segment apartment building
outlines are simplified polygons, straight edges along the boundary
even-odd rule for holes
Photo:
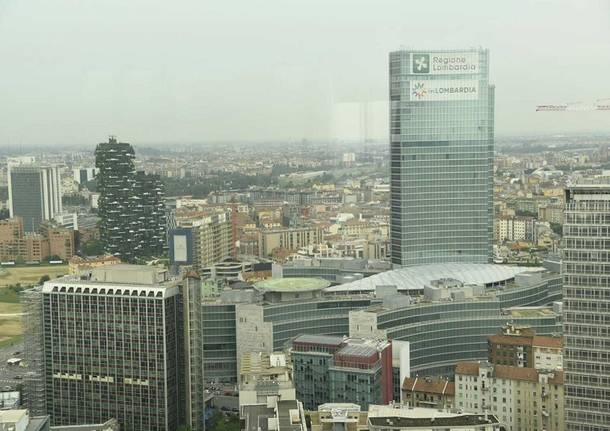
[[[454,406],[455,390],[455,385],[454,381],[441,378],[421,377],[408,377],[403,380],[401,394],[402,396],[401,401],[415,407],[422,407],[440,409],[450,409]]]
[[[305,227],[284,229],[261,230],[258,234],[258,256],[265,257],[271,255],[275,249],[280,248],[297,251],[299,248],[320,243],[323,239],[323,233],[321,228],[316,226]]]
[[[555,370],[563,368],[563,341],[561,336],[537,336],[534,329],[527,327],[521,327],[513,324],[509,324],[504,327],[500,333],[488,337],[488,347],[489,361],[494,364],[540,369]]]
[[[564,377],[562,371],[545,371],[522,367],[503,365],[495,365],[488,362],[461,362],[456,365],[455,376],[455,407],[462,411],[482,414],[487,411],[497,416],[509,431],[561,431],[565,429],[564,414]]]

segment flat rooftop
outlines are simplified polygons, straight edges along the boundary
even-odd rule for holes
[[[255,283],[254,287],[258,290],[264,292],[279,292],[283,293],[316,291],[321,290],[330,286],[330,282],[320,278],[271,278]]]
[[[551,307],[520,307],[518,308],[511,308],[506,310],[510,316],[517,317],[542,317],[551,316],[556,314]]]
[[[316,335],[312,335],[304,334],[306,335],[301,335],[294,339],[294,342],[300,343],[317,344],[327,345],[334,346],[338,346],[342,345],[344,341],[344,337],[334,336]]]

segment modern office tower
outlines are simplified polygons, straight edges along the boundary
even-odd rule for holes
[[[62,213],[62,202],[60,173],[58,167],[47,167],[23,164],[23,165],[9,165],[9,191],[10,217],[18,216],[23,218],[25,232],[36,232],[42,220],[50,220],[58,213]]]
[[[166,214],[164,202],[164,186],[158,175],[148,174],[142,171],[137,171],[135,179],[136,179],[133,197],[136,203],[134,210],[137,219],[139,223],[139,237],[140,243],[137,247],[141,250],[141,255],[148,256],[158,256],[162,254],[164,250],[166,242]]]
[[[391,187],[391,231],[392,263],[397,266],[433,263],[485,263],[491,261],[493,226],[492,181],[494,149],[494,87],[488,83],[489,51],[482,49],[439,51],[401,50],[389,54]]]
[[[610,257],[610,185],[609,179],[597,179],[582,183],[570,185],[565,190],[565,223],[563,229],[563,252],[562,267],[564,287],[564,367],[566,374],[566,431],[597,431],[610,430],[610,366],[608,359],[610,348]]]
[[[83,167],[79,168],[73,168],[73,175],[74,181],[79,184],[83,184],[89,181],[93,180],[96,174],[96,168],[92,167]]]
[[[182,425],[191,425],[193,429],[201,429],[197,424],[197,418],[202,418],[200,395],[201,380],[199,342],[189,338],[199,335],[196,306],[198,283],[194,280],[169,280],[166,272],[154,267],[119,264],[92,269],[87,277],[72,275],[46,282],[42,288],[42,319],[43,359],[47,411],[55,425],[70,425],[82,423],[99,423],[115,417],[124,430],[175,430]]]
[[[139,243],[138,236],[138,221],[134,216],[133,207],[134,203],[135,171],[134,162],[135,154],[132,146],[127,143],[119,143],[114,137],[110,137],[108,143],[99,143],[95,151],[96,165],[98,170],[97,185],[100,195],[98,206],[100,238],[106,252],[116,255],[125,261],[131,261],[136,257]]]
[[[210,208],[206,210],[184,214],[178,214],[175,219],[177,226],[169,230],[169,255],[171,264],[190,266],[199,271],[231,257],[234,249],[231,216],[231,212],[226,209]]]
[[[327,298],[321,297],[321,289],[328,284],[318,279],[277,279],[270,283],[248,288],[244,287],[223,290],[219,296],[206,296],[202,304],[203,343],[204,345],[204,370],[206,382],[234,384],[238,382],[240,361],[242,357],[250,352],[271,353],[284,350],[294,338],[302,334],[310,334],[342,336],[349,333],[349,311],[380,303],[375,298],[361,295],[333,295]]]
[[[301,401],[306,409],[316,409],[318,405],[330,402],[358,403],[366,409],[371,404],[388,404],[393,398],[392,375],[392,344],[387,341],[371,339],[348,339],[343,337],[302,335],[293,340],[291,353],[297,398]]]

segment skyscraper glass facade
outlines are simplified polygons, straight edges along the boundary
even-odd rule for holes
[[[598,184],[582,184],[570,186],[566,191],[566,198],[562,268],[564,284],[564,351],[566,431],[597,431],[610,430],[610,263],[610,182],[605,181]]]
[[[493,219],[494,91],[488,80],[489,51],[482,49],[448,51],[424,51],[402,50],[390,53],[389,67],[390,81],[391,219],[392,262],[396,266],[450,262],[489,263],[492,252]]]
[[[20,165],[9,167],[9,196],[11,217],[18,216],[23,218],[25,232],[37,232],[43,220],[49,220],[62,211],[60,172],[57,167],[42,167],[35,165]]]

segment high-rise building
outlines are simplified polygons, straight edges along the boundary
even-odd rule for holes
[[[210,208],[204,211],[177,214],[175,218],[177,226],[169,230],[169,256],[171,265],[186,265],[198,270],[211,266],[232,256],[234,247],[232,225],[232,215],[230,210],[219,208]]]
[[[132,146],[128,143],[119,143],[114,137],[110,137],[108,143],[100,143],[95,150],[96,166],[98,170],[97,185],[100,195],[98,203],[98,213],[100,217],[100,238],[106,252],[119,256],[122,260],[131,261],[135,256],[135,251],[138,244],[137,233],[137,222],[134,218],[133,211],[133,192],[135,185],[135,170],[134,163],[135,153]]]
[[[93,180],[96,174],[96,168],[92,167],[83,167],[79,168],[73,168],[73,175],[74,181],[80,184],[84,184],[89,181]]]
[[[158,176],[135,171],[134,161],[135,155],[132,145],[125,143],[120,143],[112,136],[107,143],[100,143],[96,149],[97,184],[100,194],[98,206],[100,238],[106,252],[119,257],[123,260],[130,262],[139,257],[159,255],[163,252],[166,240],[166,216],[164,204],[164,187]]]
[[[161,255],[164,250],[166,242],[166,213],[164,201],[164,186],[159,176],[152,174],[147,174],[141,170],[136,173],[136,180],[134,192],[134,198],[137,202],[134,210],[137,215],[137,219],[139,223],[139,230],[140,242],[139,246],[142,255],[150,256],[153,255]]]
[[[172,431],[187,424],[194,430],[202,430],[203,408],[202,360],[199,295],[199,280],[189,277],[183,280],[169,280],[166,272],[155,267],[119,264],[92,269],[87,276],[72,275],[46,282],[42,288],[41,330],[42,350],[41,373],[44,377],[47,411],[54,425],[74,425],[82,423],[100,423],[112,418],[117,418],[123,430]]]
[[[484,49],[447,51],[400,50],[389,54],[390,97],[391,208],[391,231],[392,263],[397,266],[434,263],[488,263],[492,255],[493,216],[492,183],[494,148],[494,87],[489,84],[489,51]]]
[[[11,217],[19,216],[23,219],[25,232],[36,232],[43,220],[50,220],[58,213],[62,213],[62,203],[60,173],[58,167],[47,167],[27,164],[9,165],[9,191],[10,213]]]
[[[597,431],[610,430],[610,364],[608,359],[610,352],[610,263],[610,182],[606,178],[568,186],[565,192],[565,215],[562,268],[564,288],[564,367],[566,375],[566,431]]]

